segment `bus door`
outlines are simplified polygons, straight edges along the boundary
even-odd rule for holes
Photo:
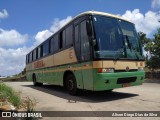
[[[80,70],[79,74],[81,77],[81,84],[83,84],[83,89],[93,90],[93,76],[92,65],[90,51],[89,39],[88,38],[86,28],[86,21],[85,19],[83,20],[76,25],[74,31],[75,29],[75,49],[78,61],[79,61],[79,66]]]

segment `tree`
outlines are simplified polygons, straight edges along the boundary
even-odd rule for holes
[[[146,63],[148,68],[152,70],[153,71],[155,70],[153,69],[157,69],[160,68],[160,58],[156,57],[157,56],[152,56]]]
[[[153,46],[152,55],[153,53],[156,57],[160,58],[160,28],[156,31],[158,32],[154,34],[154,37],[153,44],[154,42]]]
[[[147,39],[145,34],[141,34],[140,38],[142,43],[144,46],[144,50],[150,53],[151,57],[150,55],[150,59],[147,59],[146,62],[147,66],[151,69],[153,70],[155,69],[159,69],[160,67],[160,28],[156,31],[158,32],[154,34],[154,36],[153,40],[152,40],[148,38]]]
[[[148,59],[148,54],[151,54],[150,53],[150,48],[153,48],[151,47],[152,43],[152,42],[150,38],[147,38],[146,34],[142,32],[137,33],[139,34],[140,42],[142,45],[142,46],[147,53],[148,53],[145,57],[147,61]]]
[[[22,75],[24,75],[26,74],[26,68],[24,68],[22,72],[21,71]]]
[[[141,45],[142,43],[142,47],[144,47],[147,43],[151,41],[149,38],[147,38],[145,33],[141,32],[137,33],[139,34]]]

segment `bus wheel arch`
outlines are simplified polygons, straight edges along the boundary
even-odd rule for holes
[[[43,85],[43,83],[37,82],[37,78],[35,73],[33,73],[32,76],[33,85],[35,86],[39,86]]]
[[[67,71],[64,73],[63,80],[63,84],[66,89],[67,89],[68,93],[72,95],[76,95],[77,93],[77,82],[75,77],[72,71]]]

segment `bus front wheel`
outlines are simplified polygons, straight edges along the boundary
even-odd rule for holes
[[[74,76],[75,75],[69,74],[66,79],[66,86],[68,93],[72,95],[76,95],[77,93],[77,85],[76,80]]]
[[[37,76],[33,75],[33,85],[36,86],[40,86],[44,84],[42,83],[40,83],[36,81],[36,77]]]

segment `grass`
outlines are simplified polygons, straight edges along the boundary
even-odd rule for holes
[[[27,97],[23,99],[21,99],[20,94],[16,92],[10,87],[3,83],[0,83],[0,107],[4,105],[3,102],[7,101],[9,102],[17,108],[17,110],[19,109],[23,109],[28,113],[33,113],[34,111],[34,109],[37,103],[35,99],[33,100],[28,97]],[[29,117],[27,117],[23,119],[27,120],[36,120],[39,118]]]
[[[23,101],[21,105],[23,109],[24,108],[26,111],[27,112],[33,112],[35,107],[37,103],[38,102],[34,99],[35,100],[28,98],[30,97],[25,97],[27,98],[23,99]]]
[[[21,100],[20,95],[16,92],[10,87],[4,84],[5,83],[0,83],[0,97],[1,99],[6,100],[13,104],[14,106],[18,108],[21,102]]]
[[[9,77],[4,78],[0,78],[0,80],[7,81],[16,81],[20,80],[21,81],[25,81],[26,74],[22,75],[22,74],[18,75],[17,75]]]

